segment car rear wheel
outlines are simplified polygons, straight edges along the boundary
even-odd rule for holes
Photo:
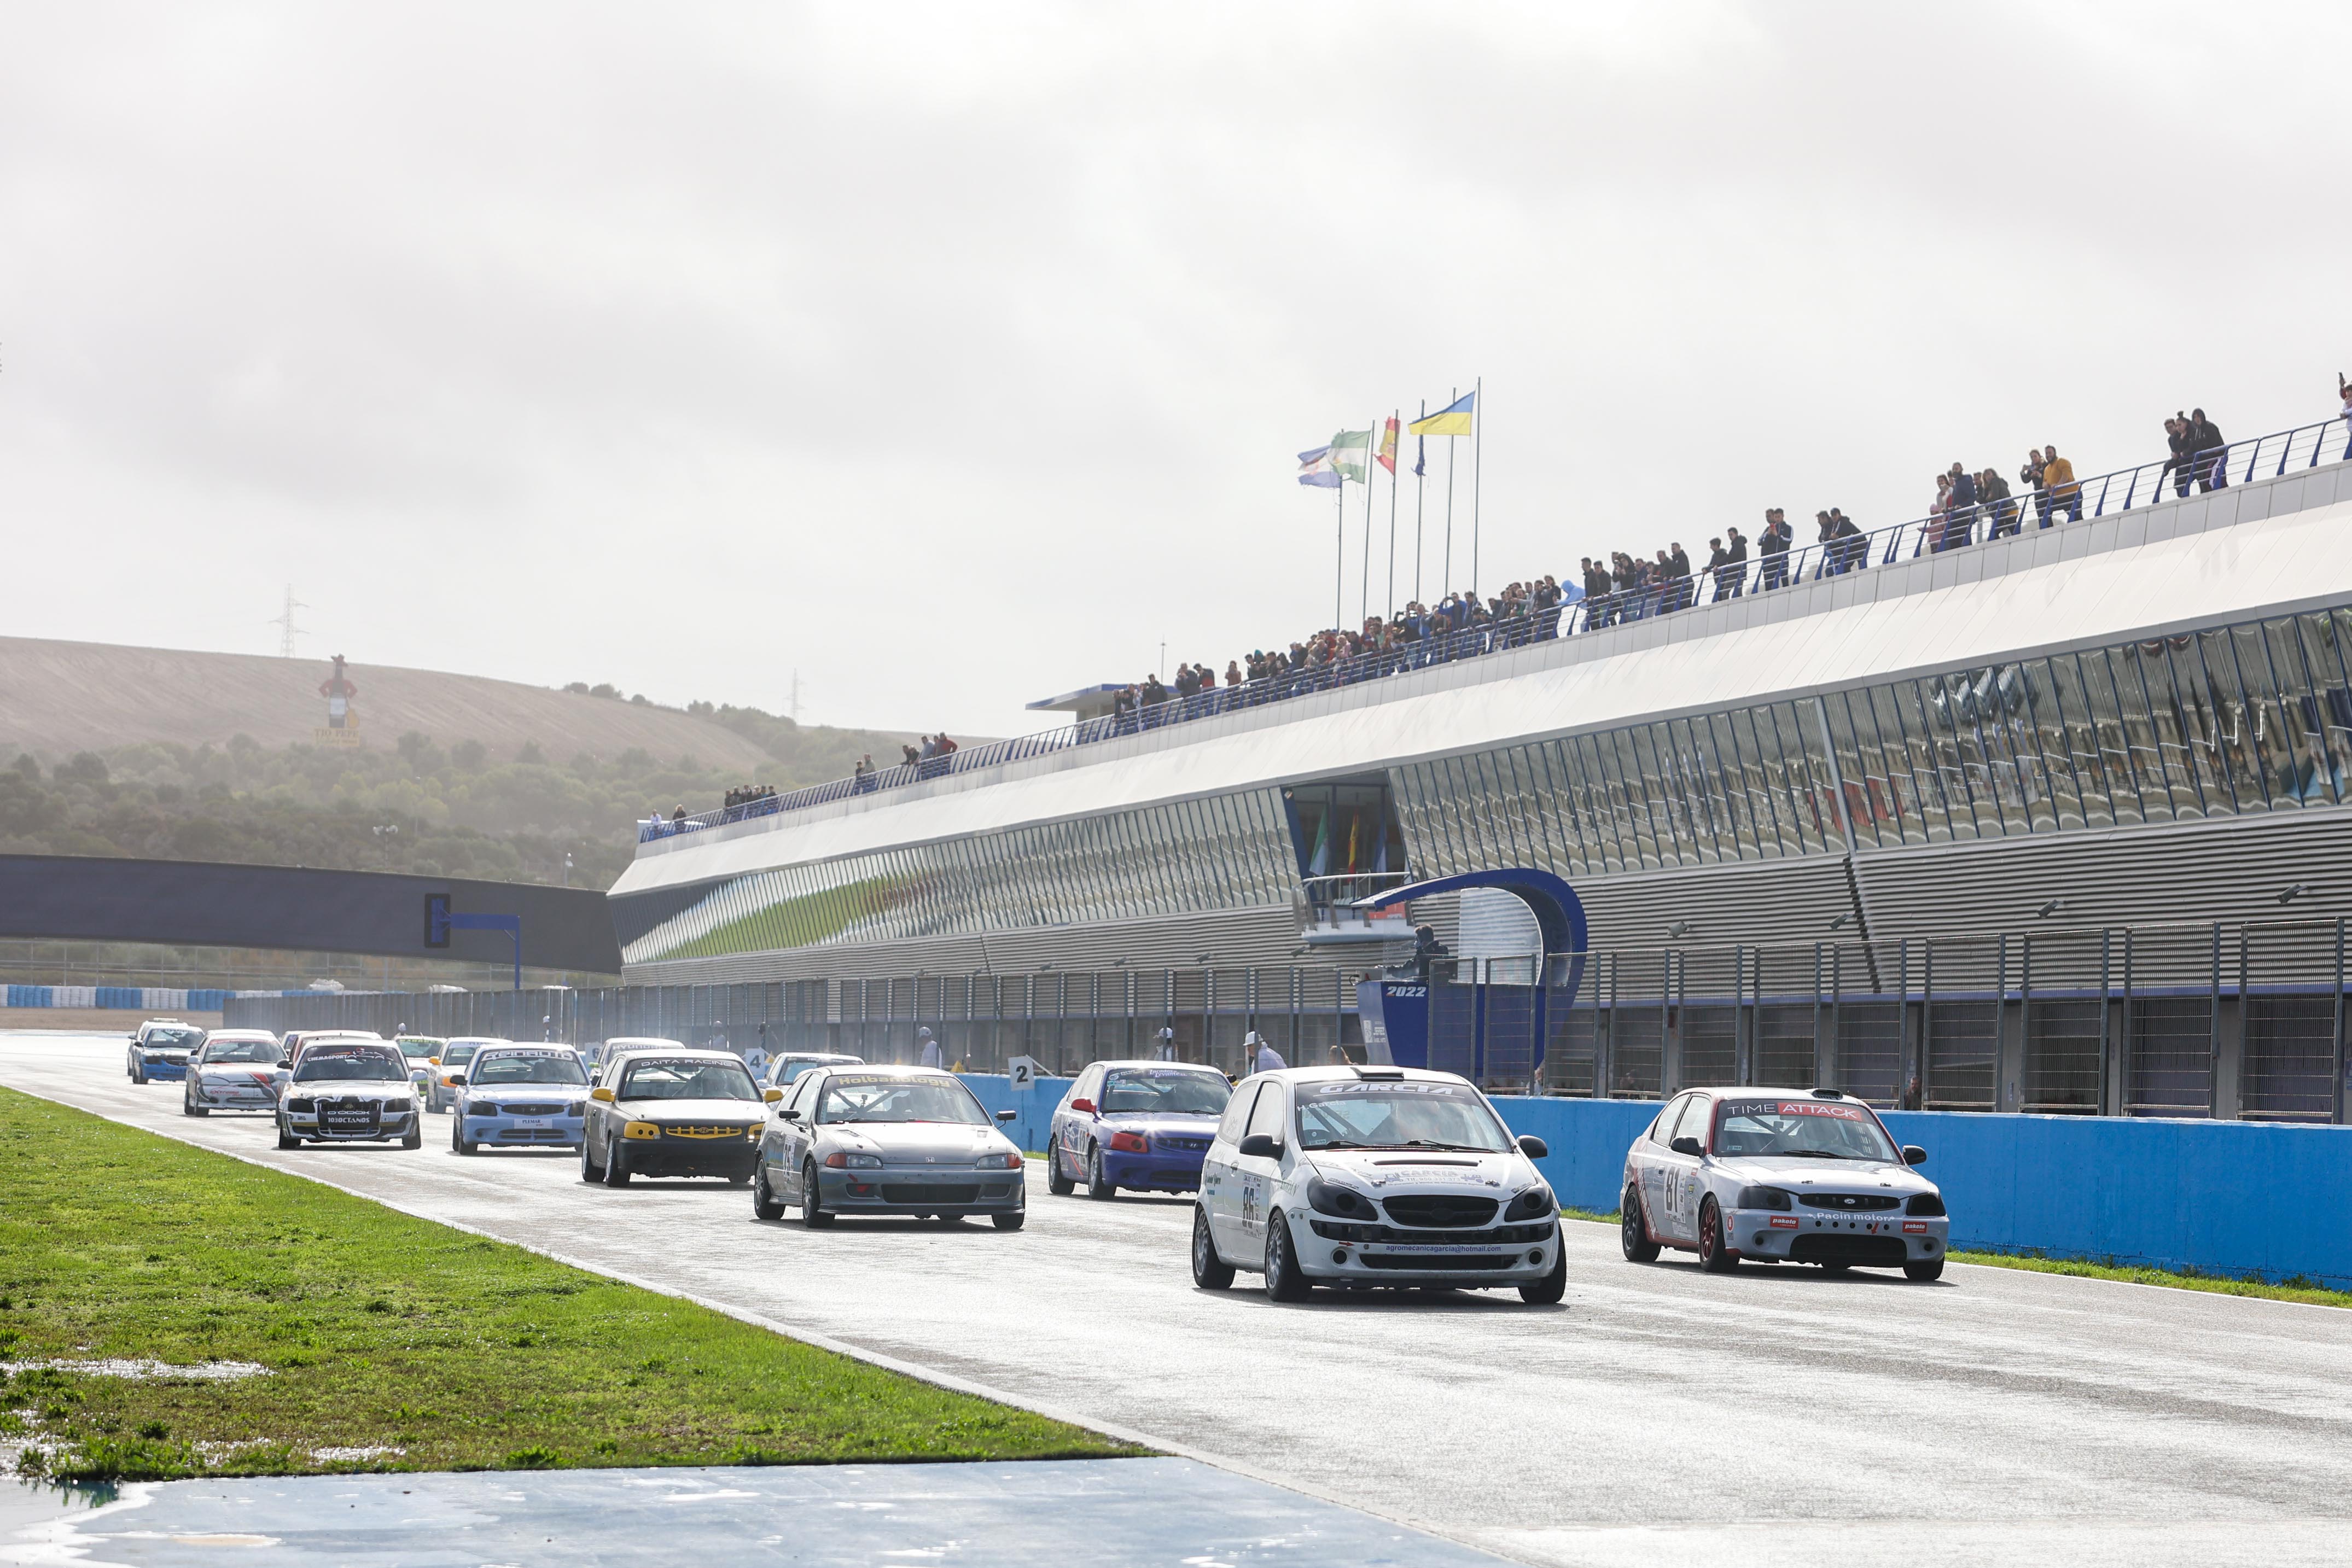
[[[1268,1216],[1264,1280],[1265,1293],[1273,1301],[1288,1302],[1305,1300],[1311,1288],[1294,1255],[1287,1219],[1277,1209]]]
[[[782,1219],[785,1207],[772,1197],[769,1188],[764,1166],[755,1167],[751,1183],[752,1207],[756,1218],[763,1222]]]
[[[604,1184],[611,1188],[628,1185],[633,1177],[628,1166],[625,1145],[609,1143],[603,1171]]]
[[[992,1223],[996,1229],[1006,1231],[1016,1231],[1022,1228],[1025,1222],[1025,1214],[1021,1211],[992,1215]]]
[[[1738,1253],[1728,1247],[1725,1239],[1719,1207],[1712,1195],[1703,1201],[1699,1225],[1698,1246],[1700,1266],[1705,1272],[1726,1273],[1737,1270],[1740,1261]]]
[[[816,1166],[813,1160],[804,1164],[802,1174],[802,1220],[804,1227],[812,1229],[828,1228],[834,1224],[835,1217],[821,1208],[821,1187]]]
[[[1628,1185],[1621,1204],[1621,1245],[1624,1258],[1629,1261],[1645,1263],[1656,1261],[1661,1252],[1660,1245],[1650,1239],[1642,1206],[1638,1186]]]
[[[1196,1203],[1192,1241],[1192,1274],[1198,1288],[1221,1291],[1231,1288],[1236,1270],[1222,1260],[1215,1248],[1204,1205]]]
[[[1541,1280],[1517,1287],[1524,1303],[1547,1305],[1559,1303],[1564,1298],[1566,1279],[1564,1239],[1556,1223],[1552,1242],[1555,1253],[1552,1268]]]
[[[1904,1266],[1904,1271],[1907,1280],[1917,1282],[1928,1282],[1939,1279],[1944,1268],[1944,1260],[1941,1257],[1930,1260],[1908,1261]]]
[[[1063,1167],[1063,1155],[1058,1145],[1049,1141],[1047,1155],[1049,1193],[1058,1197],[1071,1196],[1076,1186],[1076,1181],[1066,1174]]]
[[[581,1166],[581,1179],[586,1183],[597,1183],[602,1181],[603,1171],[593,1156],[591,1141],[583,1128],[583,1140],[580,1146]]]
[[[1089,1198],[1102,1200],[1114,1197],[1118,1189],[1104,1176],[1101,1152],[1098,1145],[1090,1145],[1087,1156],[1087,1177]]]

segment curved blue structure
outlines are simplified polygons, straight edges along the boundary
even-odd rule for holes
[[[1532,1083],[1543,1059],[1548,1012],[1570,1007],[1579,992],[1588,956],[1589,925],[1581,901],[1569,883],[1553,873],[1512,866],[1417,882],[1356,901],[1353,907],[1370,912],[1467,888],[1496,888],[1512,893],[1527,904],[1537,920],[1545,954],[1568,957],[1568,975],[1559,986],[1538,984],[1526,988],[1494,988],[1486,984],[1432,986],[1416,981],[1365,980],[1359,984],[1359,1011],[1365,1020],[1367,1049],[1391,1064],[1454,1071],[1484,1082],[1505,1066],[1488,1056],[1490,1020],[1502,1010],[1490,990],[1515,997],[1525,989],[1527,1016],[1512,1021],[1527,1030],[1526,1078]]]

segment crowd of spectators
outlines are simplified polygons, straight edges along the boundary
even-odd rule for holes
[[[724,806],[730,809],[751,806],[761,801],[776,799],[778,792],[772,785],[755,784],[731,789],[726,792]]]

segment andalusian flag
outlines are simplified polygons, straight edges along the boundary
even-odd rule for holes
[[[1396,473],[1396,465],[1400,423],[1398,419],[1393,416],[1385,421],[1377,462],[1392,476]]]
[[[1417,435],[1466,436],[1473,434],[1473,421],[1476,393],[1473,392],[1435,413],[1415,422],[1409,426],[1410,432]]]
[[[1340,431],[1335,434],[1328,448],[1333,464],[1344,479],[1360,484],[1366,482],[1372,432],[1365,431]]]
[[[1301,468],[1297,477],[1300,485],[1318,487],[1339,487],[1342,483],[1341,476],[1333,464],[1331,448],[1328,446],[1298,454]]]

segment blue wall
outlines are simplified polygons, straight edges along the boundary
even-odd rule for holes
[[[2230,1122],[1889,1112],[1883,1118],[1899,1141],[1922,1145],[1930,1155],[1923,1169],[1946,1193],[1955,1248],[2023,1252],[2274,1280],[2304,1275],[2339,1289],[2352,1285],[2352,1128]],[[1540,1166],[1566,1206],[1602,1212],[1617,1209],[1624,1153],[1658,1108],[1655,1103],[1498,1097],[1496,1103],[1516,1133],[1540,1135],[1551,1149]],[[1027,1093],[1013,1093],[1003,1076],[971,1075],[965,1080],[988,1109],[1013,1108],[1023,1115],[1006,1130],[1027,1149],[1042,1148],[1047,1119],[1070,1081],[1044,1078]]]

